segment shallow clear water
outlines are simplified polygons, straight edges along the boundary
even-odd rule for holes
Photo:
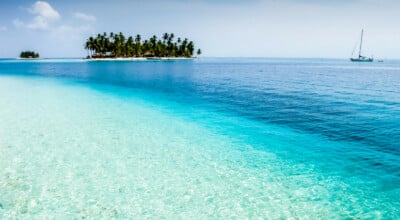
[[[278,218],[374,218],[395,219],[400,217],[400,62],[390,61],[383,63],[357,64],[342,60],[293,59],[202,59],[194,61],[86,62],[79,60],[53,60],[27,61],[2,59],[0,65],[0,218],[127,218],[253,218],[257,217]]]

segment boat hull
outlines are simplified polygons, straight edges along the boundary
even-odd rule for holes
[[[363,59],[357,58],[351,58],[349,59],[353,62],[373,62],[373,58],[367,58]]]

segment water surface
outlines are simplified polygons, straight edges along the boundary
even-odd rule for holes
[[[351,63],[346,60],[209,58],[192,61],[87,62],[77,59],[26,61],[6,59],[0,60],[0,191],[0,217],[54,218],[160,218],[253,218],[258,217],[281,218],[400,218],[400,208],[400,63],[396,61],[363,64]]]

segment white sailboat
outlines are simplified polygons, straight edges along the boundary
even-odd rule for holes
[[[358,57],[353,58],[353,57],[349,59],[353,62],[373,62],[374,59],[371,57],[367,57],[362,55],[361,52],[362,54],[362,50],[363,34],[363,28],[361,32],[361,37],[359,49]],[[353,52],[354,54],[354,51]]]

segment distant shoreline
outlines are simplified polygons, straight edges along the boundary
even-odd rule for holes
[[[109,58],[83,58],[84,60],[91,61],[141,61],[156,60],[154,61],[163,60],[192,60],[196,58],[197,57],[125,57],[113,58],[107,57]]]

